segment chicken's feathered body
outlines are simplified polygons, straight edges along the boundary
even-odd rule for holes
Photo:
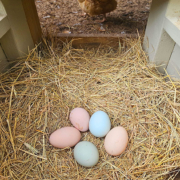
[[[96,15],[105,14],[112,11],[116,9],[117,5],[117,4],[116,0],[78,0],[80,6],[84,12],[92,16],[92,15]]]

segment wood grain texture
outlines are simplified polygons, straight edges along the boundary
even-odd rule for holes
[[[35,1],[33,0],[22,0],[22,2],[24,10],[26,16],[27,22],[29,26],[30,31],[32,36],[32,38],[35,44],[37,44],[41,41],[42,33],[40,25],[39,19],[36,8],[35,3]]]
[[[82,34],[78,35],[68,34],[70,35],[64,34],[56,34],[58,35],[53,36],[57,38],[58,43],[70,43],[68,42],[72,41],[72,46],[75,48],[81,48],[88,47],[93,48],[101,46],[108,46],[114,48],[115,48],[119,47],[119,43],[121,43],[122,44],[125,40],[127,38],[137,38],[137,35],[133,34],[125,35],[108,35],[104,34],[100,35]]]

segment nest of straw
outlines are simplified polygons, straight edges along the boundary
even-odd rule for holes
[[[73,49],[69,43],[61,49],[57,47],[53,49],[52,45],[47,45],[45,49],[37,53],[36,49],[32,50],[24,60],[20,60],[16,65],[7,72],[0,75],[0,111],[0,177],[6,179],[74,179],[134,179],[163,179],[172,172],[171,180],[174,177],[180,165],[180,154],[179,150],[180,138],[180,127],[179,123],[180,119],[180,82],[172,81],[168,75],[164,77],[158,74],[154,66],[147,64],[147,57],[142,49],[140,40],[127,40],[126,45],[119,47],[116,51],[110,48],[103,49]],[[77,164],[73,156],[73,148],[59,149],[55,148],[50,145],[48,140],[51,133],[57,129],[66,126],[72,126],[69,120],[69,112],[76,107],[84,107],[91,115],[98,110],[104,110],[109,116],[113,127],[121,125],[128,131],[129,139],[128,147],[124,153],[117,157],[113,157],[107,154],[104,148],[104,138],[96,138],[89,132],[82,133],[82,139],[94,143],[98,149],[100,154],[100,159],[97,165],[92,168],[85,168]],[[169,77],[169,81],[164,80]]]

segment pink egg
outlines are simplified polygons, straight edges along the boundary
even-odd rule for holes
[[[81,108],[76,108],[72,110],[70,114],[70,120],[74,127],[75,127],[79,130],[83,132],[87,131],[89,128],[89,122],[90,118],[89,114],[85,109]]]
[[[61,148],[72,147],[76,145],[80,140],[81,138],[81,134],[76,128],[72,127],[64,127],[62,128],[57,130],[53,132],[50,136],[49,140],[50,144],[54,146],[54,147]]]
[[[116,127],[109,131],[110,132],[106,135],[104,143],[104,146],[107,153],[114,156],[117,156],[124,152],[127,146],[128,142],[128,134],[127,132],[123,127],[119,126],[120,127]]]

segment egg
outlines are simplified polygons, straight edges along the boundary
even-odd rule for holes
[[[76,128],[72,127],[64,127],[62,128],[57,130],[53,132],[50,136],[49,141],[52,146],[59,148],[73,147],[74,146],[79,142],[81,138],[81,134]]]
[[[79,130],[83,132],[87,131],[89,128],[89,122],[90,118],[89,114],[85,109],[81,108],[76,108],[72,110],[70,114],[70,120],[74,127],[75,127]]]
[[[75,146],[74,151],[74,157],[77,162],[81,165],[85,167],[91,167],[95,166],[98,162],[99,158],[99,154],[98,150],[94,144],[90,142],[86,141],[82,141],[80,142]]]
[[[92,134],[97,137],[104,137],[109,131],[111,127],[111,123],[109,117],[105,112],[101,111],[98,111],[94,113],[91,117],[89,123],[89,129]]]
[[[127,132],[123,127],[119,126],[114,128],[106,135],[104,143],[104,146],[107,153],[113,156],[117,156],[124,152],[127,146],[128,142],[128,134]]]

